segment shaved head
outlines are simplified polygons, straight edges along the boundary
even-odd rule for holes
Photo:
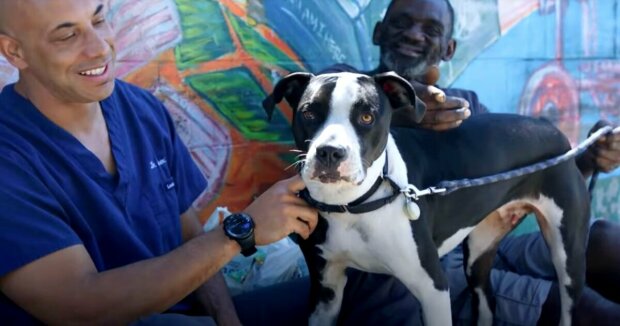
[[[40,6],[49,0],[0,0],[0,33],[6,34],[12,36],[16,36],[15,34],[21,29],[25,27],[21,23],[25,21],[22,18],[28,17],[30,20],[32,15],[36,10],[36,6]]]
[[[11,0],[0,0],[0,33],[6,33],[7,31],[6,32],[7,27],[6,26],[8,22],[7,21],[7,13],[8,13],[10,9],[8,4]]]
[[[71,103],[93,103],[107,97],[112,92],[114,84],[114,34],[106,19],[105,0],[0,0],[0,53],[11,64],[19,70],[19,79],[16,86],[29,91],[28,98],[39,97],[48,103],[52,99],[64,104]]]
[[[16,28],[15,24],[19,19],[16,20],[17,17],[22,17],[22,12],[28,3],[33,2],[29,0],[0,0],[0,33],[1,33],[13,36],[17,28]]]

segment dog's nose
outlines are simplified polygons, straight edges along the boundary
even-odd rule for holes
[[[338,165],[342,161],[346,158],[347,153],[345,149],[341,147],[327,146],[322,146],[317,148],[317,152],[316,156],[318,161],[322,164],[327,167],[334,167]]]

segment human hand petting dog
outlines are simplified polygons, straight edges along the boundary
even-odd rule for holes
[[[266,191],[254,200],[244,211],[253,218],[255,225],[254,233],[256,245],[263,245],[275,242],[287,236],[292,233],[297,233],[306,240],[318,224],[318,211],[310,206],[302,199],[297,196],[298,192],[305,188],[305,186],[300,176],[296,176],[277,182]]]
[[[439,68],[433,65],[420,80],[409,80],[416,92],[416,94],[426,105],[426,112],[420,124],[419,125],[425,128],[440,131],[451,129],[459,126],[463,121],[471,116],[471,112],[469,108],[469,102],[462,98],[450,96],[446,96],[444,92],[438,88],[434,86],[439,78]]]

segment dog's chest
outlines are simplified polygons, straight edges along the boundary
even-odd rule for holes
[[[328,223],[325,243],[317,246],[322,250],[321,256],[328,261],[343,264],[347,266],[373,273],[390,273],[388,262],[397,259],[403,248],[410,250],[416,250],[413,239],[411,226],[404,210],[404,199],[398,198],[393,203],[375,211],[363,214],[351,214],[347,213],[323,214]]]

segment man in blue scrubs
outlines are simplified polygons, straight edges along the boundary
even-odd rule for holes
[[[299,177],[278,182],[244,210],[246,223],[241,225],[254,237],[251,244],[231,231],[220,228],[204,234],[191,204],[205,188],[206,182],[176,133],[171,118],[161,103],[146,91],[114,79],[115,51],[111,28],[105,19],[107,0],[0,0],[0,53],[20,71],[19,82],[4,87],[0,99],[0,323],[29,324],[39,321],[52,324],[87,323],[125,324],[165,311],[185,313],[200,301],[219,324],[240,324],[218,270],[240,251],[276,241],[294,232],[306,238],[316,226],[317,212],[295,195],[304,187]]]

